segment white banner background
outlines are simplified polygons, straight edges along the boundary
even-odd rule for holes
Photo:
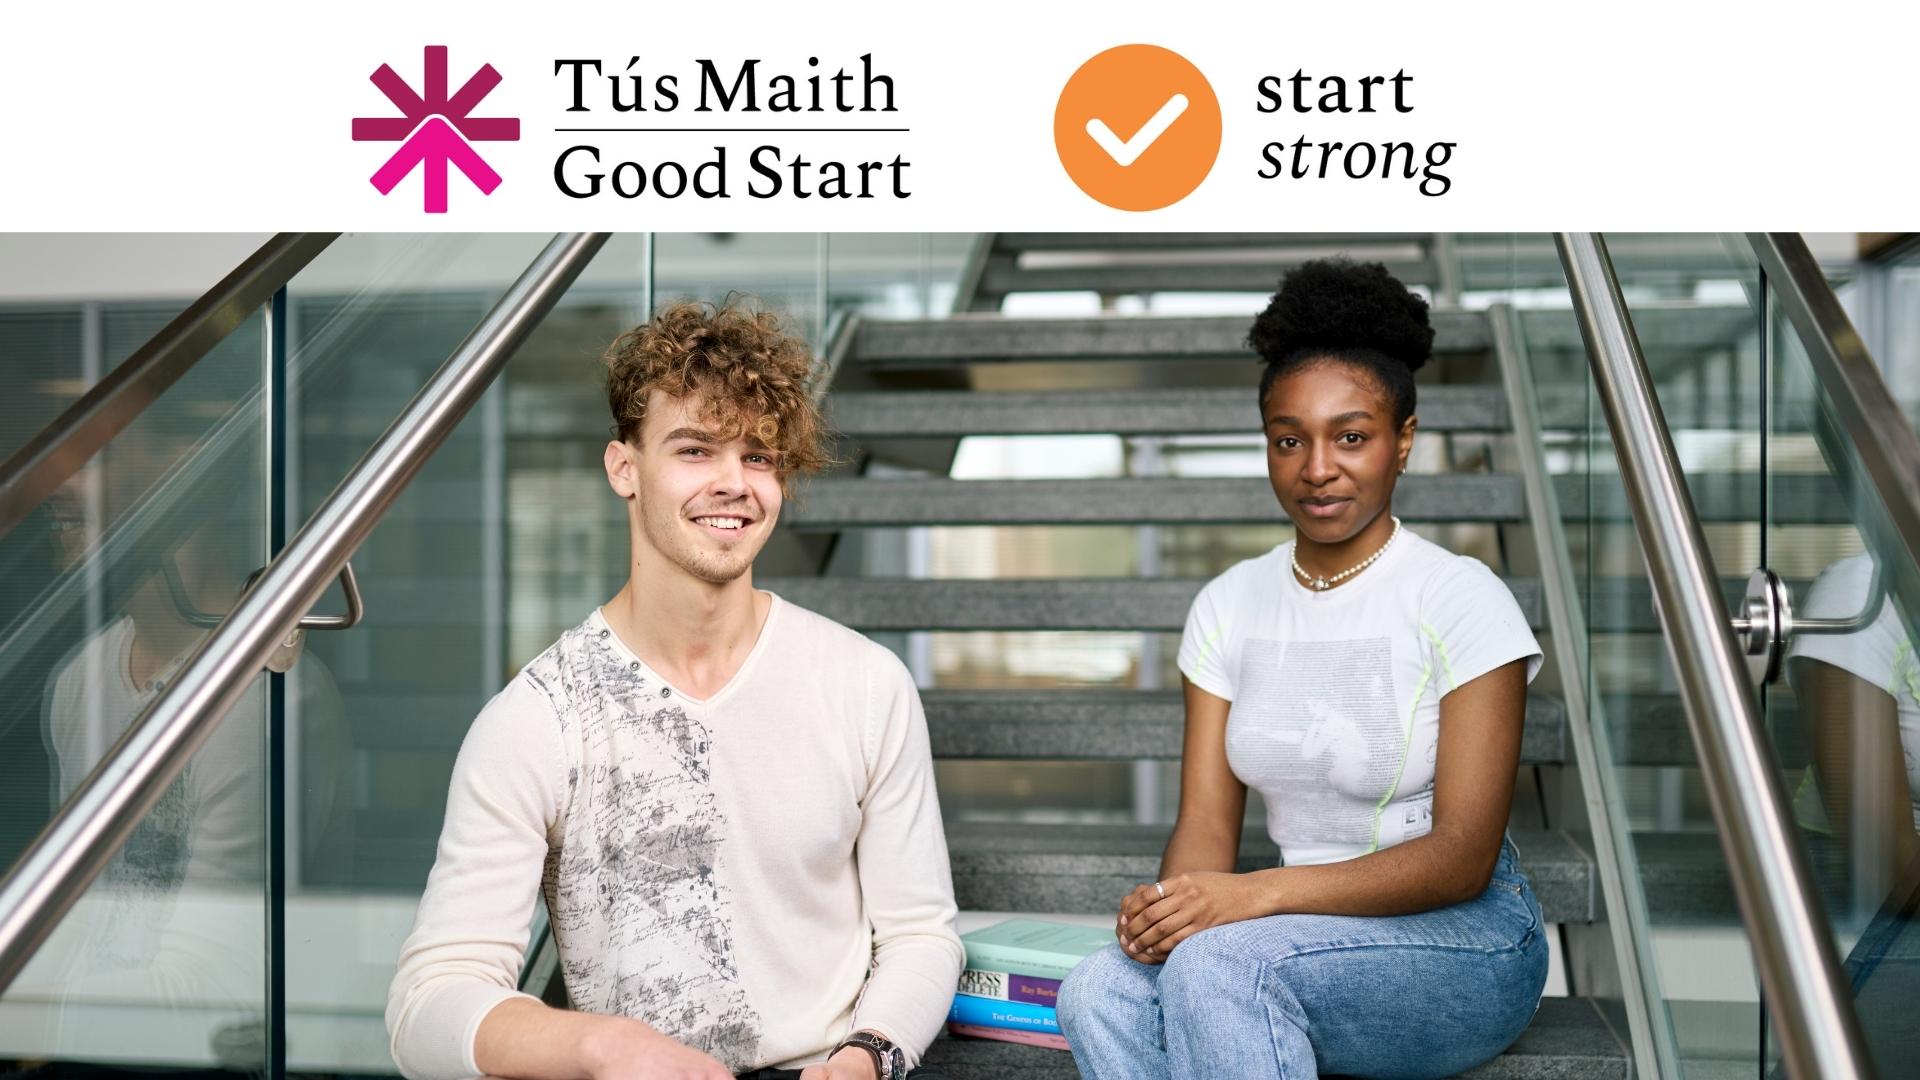
[[[1894,229],[1915,224],[1920,147],[1911,118],[1913,5],[1822,3],[1772,13],[1753,3],[1456,4],[1027,3],[402,4],[15,6],[0,45],[0,82],[8,117],[0,182],[0,230],[1059,230]],[[1081,193],[1061,168],[1052,143],[1053,106],[1069,74],[1097,51],[1135,41],[1178,50],[1209,76],[1225,116],[1221,154],[1207,180],[1181,203],[1144,214],[1109,209]],[[452,85],[490,62],[505,78],[473,113],[521,119],[520,141],[476,144],[505,182],[488,197],[455,172],[449,214],[423,214],[419,171],[382,197],[367,180],[399,144],[351,141],[352,117],[396,115],[367,77],[384,62],[417,87],[423,45],[449,45]],[[752,57],[769,73],[857,69],[862,52],[896,83],[898,114],[707,115],[690,111],[699,57],[730,71]],[[1421,196],[1413,179],[1257,179],[1263,143],[1320,140],[1456,141],[1445,196]],[[568,198],[553,183],[554,159],[576,141],[595,141],[606,161],[705,160],[719,137],[732,148],[732,199]],[[746,154],[765,141],[816,160],[906,157],[909,199],[840,200],[745,197]],[[1313,77],[1411,74],[1408,115],[1259,114],[1258,79],[1302,70]],[[677,73],[683,105],[672,113],[566,113],[571,80],[553,73],[556,58],[599,58],[613,75],[636,53],[649,73]],[[555,126],[906,126],[907,134],[559,134]]]

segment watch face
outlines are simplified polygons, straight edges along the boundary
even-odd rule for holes
[[[904,1051],[889,1040],[872,1032],[860,1031],[849,1037],[847,1043],[862,1045],[873,1051],[881,1062],[881,1080],[905,1080],[907,1073]]]

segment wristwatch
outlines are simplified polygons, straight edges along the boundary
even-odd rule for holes
[[[844,1041],[834,1048],[833,1054],[849,1046],[857,1047],[866,1051],[874,1057],[879,1080],[906,1080],[908,1071],[904,1051],[886,1037],[869,1030],[861,1030],[853,1033]]]

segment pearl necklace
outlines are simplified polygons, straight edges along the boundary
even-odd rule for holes
[[[1316,577],[1303,569],[1297,558],[1298,541],[1296,541],[1292,553],[1292,569],[1308,586],[1317,591],[1323,591],[1364,570],[1378,560],[1392,545],[1400,532],[1401,524],[1399,518],[1393,517],[1394,529],[1384,544],[1365,560],[1345,571],[1330,577]]]

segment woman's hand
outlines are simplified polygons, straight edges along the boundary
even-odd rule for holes
[[[1188,872],[1136,887],[1122,902],[1116,933],[1127,955],[1143,963],[1162,963],[1178,944],[1193,934],[1218,925],[1260,917],[1260,890],[1252,875],[1214,872]]]

